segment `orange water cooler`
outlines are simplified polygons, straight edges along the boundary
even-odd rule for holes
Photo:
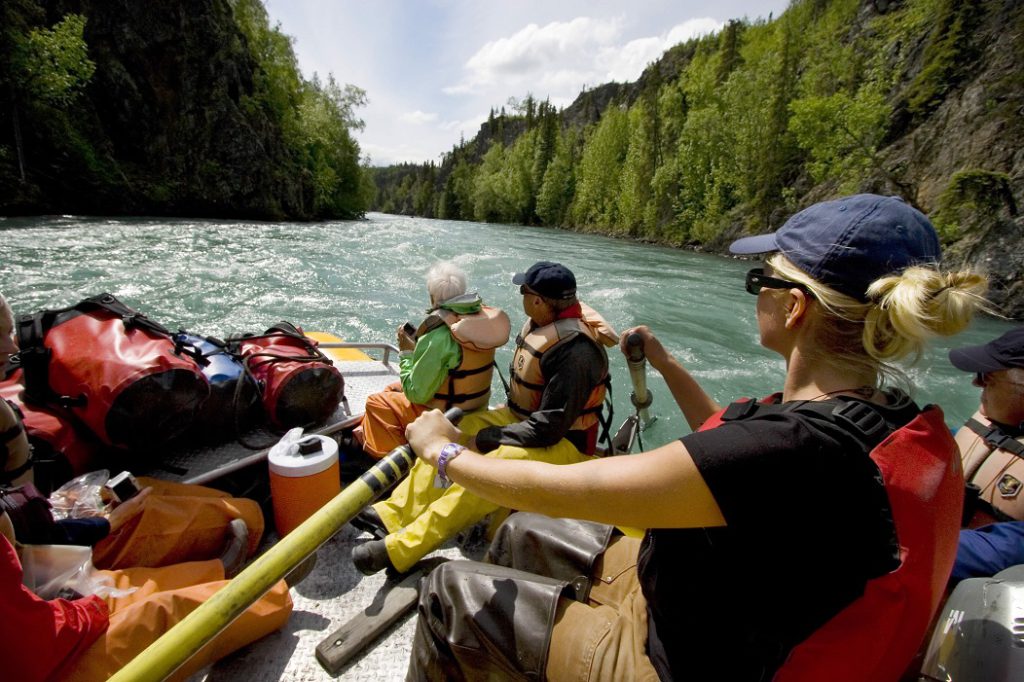
[[[325,436],[309,435],[296,438],[294,432],[302,429],[294,429],[286,434],[279,443],[272,448],[268,456],[274,516],[278,536],[283,537],[293,530],[340,492],[340,484],[337,441]]]

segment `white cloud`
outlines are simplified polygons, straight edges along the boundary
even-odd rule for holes
[[[442,89],[446,94],[455,95],[496,92],[524,94],[528,92],[557,101],[572,101],[584,85],[610,81],[625,82],[636,80],[648,64],[656,60],[670,47],[691,38],[720,30],[724,23],[708,17],[688,20],[659,35],[638,38],[621,43],[624,21],[621,17],[605,18],[578,17],[566,22],[552,22],[542,27],[532,23],[510,36],[487,42],[464,63],[465,74],[460,82]]]
[[[459,83],[444,89],[447,94],[461,94],[483,90],[493,86],[499,86],[507,90],[507,84],[531,81],[537,82],[547,74],[562,71],[574,71],[593,72],[593,54],[602,47],[612,45],[620,36],[623,22],[622,18],[596,19],[588,17],[579,17],[567,22],[552,22],[542,27],[532,23],[511,36],[488,42],[466,61],[464,67],[468,73]]]
[[[437,120],[438,116],[436,113],[428,113],[418,110],[405,113],[400,115],[399,119],[404,122],[422,125],[422,124],[431,123]]]
[[[719,31],[723,28],[724,23],[715,19],[706,17],[691,19],[681,24],[675,26],[669,31],[666,42],[666,49],[674,45],[688,40],[695,37],[705,35]]]
[[[425,163],[431,160],[437,161],[437,154],[421,146],[402,143],[395,145],[382,145],[367,141],[360,143],[363,156],[369,156],[372,166],[385,166],[404,162],[419,163]]]
[[[449,121],[439,124],[439,129],[447,131],[462,131],[467,137],[471,137],[476,134],[482,124],[487,120],[487,116],[478,116],[463,120],[457,120]]]
[[[622,46],[613,46],[602,49],[595,59],[605,70],[603,81],[610,80],[621,82],[633,81],[639,77],[647,65],[656,60],[667,50],[677,44],[695,37],[719,31],[725,24],[712,18],[696,18],[675,26],[666,33],[660,36],[635,39]]]

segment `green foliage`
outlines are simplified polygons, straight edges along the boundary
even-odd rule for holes
[[[487,222],[505,222],[513,212],[508,181],[508,176],[505,172],[505,150],[501,143],[495,143],[484,156],[475,176],[473,192],[473,215],[476,220]]]
[[[368,103],[365,91],[351,84],[339,85],[330,73],[324,82],[315,74],[311,80],[304,79],[299,71],[291,39],[269,23],[269,17],[261,0],[231,0],[235,19],[259,65],[253,97],[246,100],[245,106],[261,109],[279,125],[307,184],[311,201],[310,212],[315,218],[362,216],[376,192],[360,163],[360,149],[351,132],[363,129],[363,121],[357,117],[356,110]]]
[[[602,118],[587,137],[577,173],[577,183],[575,200],[571,212],[577,225],[614,228],[618,218],[618,208],[615,193],[609,189],[619,187],[623,164],[628,150],[628,114],[621,106],[611,105],[604,113]]]
[[[789,122],[789,129],[795,136],[801,147],[809,153],[808,170],[817,182],[835,179],[846,183],[846,190],[855,189],[857,182],[867,174],[876,162],[875,153],[885,131],[885,123],[892,111],[881,94],[866,86],[853,96],[842,91],[828,96],[808,97],[794,101],[790,105],[793,115]]]
[[[969,169],[955,173],[939,198],[937,210],[933,212],[932,219],[943,240],[948,242],[973,229],[991,227],[997,219],[999,213],[1005,209],[1012,217],[1018,213],[1011,189],[1009,174],[978,169]]]
[[[38,28],[31,30],[26,39],[19,47],[15,66],[20,68],[19,79],[23,95],[54,105],[65,105],[74,98],[91,78],[95,70],[95,63],[89,59],[87,46],[83,37],[86,19],[80,14],[69,14],[50,29]]]
[[[575,145],[575,135],[558,135],[554,157],[547,166],[542,179],[541,188],[538,194],[536,212],[544,224],[559,226],[566,225],[569,208],[572,203],[575,192],[575,179],[572,152]]]
[[[656,123],[654,112],[641,101],[629,111],[627,119],[629,130],[628,146],[620,178],[620,189],[618,197],[618,213],[619,217],[616,232],[621,231],[636,237],[645,231],[647,207],[652,197],[652,181],[656,168]]]
[[[471,220],[474,214],[473,196],[475,184],[475,168],[464,159],[460,159],[456,164],[446,180],[439,211],[439,218]]]

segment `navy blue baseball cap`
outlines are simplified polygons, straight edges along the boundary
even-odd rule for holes
[[[730,252],[746,255],[779,251],[798,268],[816,280],[842,293],[864,302],[870,285],[879,278],[900,272],[909,266],[937,264],[942,257],[937,233],[927,217],[898,197],[887,197],[871,194],[859,194],[839,199],[815,204],[795,214],[777,231],[771,234],[743,238],[731,243]]]
[[[548,298],[555,299],[568,299],[576,295],[576,280],[574,274],[565,266],[554,262],[542,261],[534,264],[524,273],[518,273],[513,276],[512,283],[518,285],[524,285],[534,292]]]
[[[1007,332],[989,343],[950,350],[949,355],[950,362],[957,368],[963,371],[975,373],[981,373],[997,371],[1014,368],[1024,367],[1024,327],[1018,327]]]

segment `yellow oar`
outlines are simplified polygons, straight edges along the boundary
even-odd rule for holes
[[[335,534],[343,525],[407,473],[416,459],[408,444],[394,450],[368,470],[356,481],[348,485],[334,498],[245,569],[228,584],[152,644],[112,677],[111,682],[144,681],[159,681],[165,679],[301,562]],[[453,407],[445,416],[455,424],[462,417],[462,410]]]

